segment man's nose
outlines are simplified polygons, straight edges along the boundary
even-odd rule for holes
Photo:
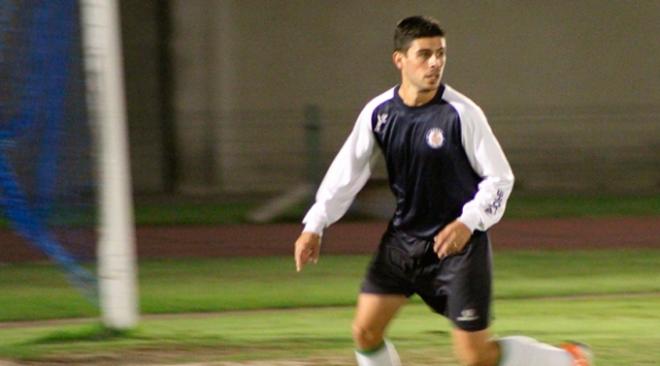
[[[437,56],[438,55],[434,55],[430,57],[429,62],[429,66],[439,66],[441,63],[441,57]]]

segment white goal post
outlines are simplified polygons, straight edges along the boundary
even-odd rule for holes
[[[99,303],[103,324],[109,328],[121,330],[136,327],[138,320],[138,311],[136,269],[136,258],[131,181],[129,165],[125,102],[118,2],[114,0],[80,0],[84,61],[89,111],[93,126],[96,149],[100,207],[99,236],[97,247],[99,292]]]

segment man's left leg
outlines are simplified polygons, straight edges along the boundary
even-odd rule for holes
[[[479,331],[471,332],[465,331],[454,327],[452,334],[453,337],[454,351],[462,366],[498,366],[500,351],[498,343],[492,340],[490,333],[487,329]]]
[[[464,253],[445,259],[440,272],[436,273],[434,283],[440,283],[443,278],[447,279],[447,289],[448,299],[446,316],[454,323],[453,335],[455,351],[462,365],[469,366],[592,366],[592,360],[587,346],[574,344],[564,349],[544,344],[527,337],[517,336],[493,339],[488,329],[490,318],[492,272],[491,271],[491,255],[487,235],[476,232]],[[445,314],[441,297],[433,296],[433,293],[425,292],[423,297],[438,313]]]
[[[455,352],[462,365],[467,366],[592,366],[592,355],[582,354],[584,352],[589,353],[588,349],[573,351],[568,348],[559,348],[539,342],[529,337],[518,336],[506,337],[499,339],[493,339],[488,330],[470,332],[455,328],[453,334]]]

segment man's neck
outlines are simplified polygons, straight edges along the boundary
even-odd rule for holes
[[[421,90],[410,85],[403,84],[399,88],[398,93],[404,104],[411,107],[415,107],[423,105],[429,102],[435,96],[439,89],[429,89]]]

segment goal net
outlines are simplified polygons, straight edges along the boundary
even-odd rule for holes
[[[0,1],[0,208],[9,226],[25,239],[27,244],[42,252],[65,271],[72,284],[93,302],[99,305],[106,325],[115,328],[129,328],[136,322],[132,219],[126,157],[125,133],[116,2],[112,0],[30,0]],[[111,194],[113,203],[107,203]],[[111,160],[107,154],[115,154]]]

